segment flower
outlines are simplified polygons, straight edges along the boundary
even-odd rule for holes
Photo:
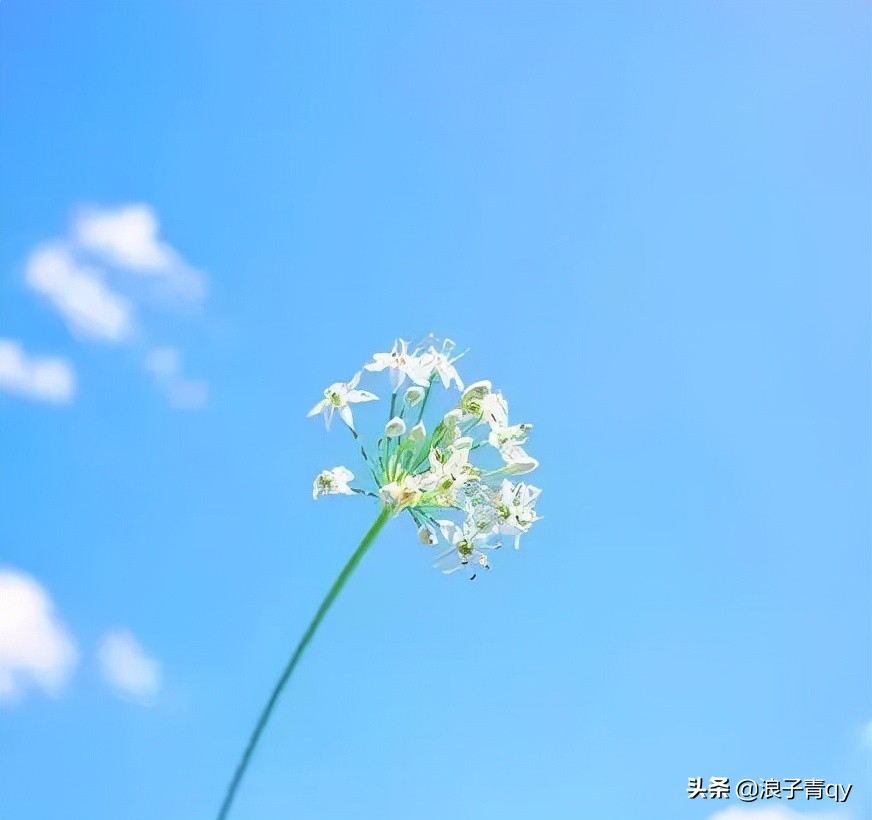
[[[324,398],[309,411],[308,416],[311,417],[323,411],[326,427],[329,431],[334,412],[338,411],[340,416],[350,429],[354,430],[354,424],[352,412],[348,404],[378,400],[377,396],[367,391],[356,389],[361,377],[361,371],[358,371],[349,382],[337,382],[332,384],[324,390]]]
[[[508,407],[507,403],[500,392],[489,393],[481,399],[480,404],[482,418],[492,429],[504,427],[508,421]]]
[[[502,452],[504,449],[525,444],[527,442],[529,429],[530,431],[533,425],[528,423],[523,423],[507,427],[499,426],[492,427],[488,437],[488,443]]]
[[[508,474],[519,475],[529,473],[536,469],[539,465],[538,461],[527,454],[525,450],[519,446],[515,446],[508,448],[504,448],[500,451],[506,465],[499,471]]]
[[[318,474],[314,481],[313,488],[313,499],[317,499],[322,496],[327,495],[335,495],[340,494],[351,495],[355,492],[348,486],[348,482],[354,479],[354,474],[342,465],[329,470],[325,470]]]
[[[379,496],[384,504],[392,509],[397,513],[405,509],[417,506],[421,500],[422,494],[419,484],[419,480],[411,476],[407,476],[400,480],[396,480],[382,486],[379,491]]]
[[[458,447],[454,445],[446,451],[435,449],[431,450],[428,457],[430,469],[421,475],[419,481],[420,488],[424,491],[442,496],[446,500],[451,501],[450,493],[471,478],[475,477],[477,472],[473,465],[469,464],[469,447]]]
[[[494,500],[494,507],[497,513],[498,519],[494,530],[500,534],[515,535],[515,549],[519,548],[520,536],[529,531],[531,525],[540,519],[534,509],[535,502],[541,492],[539,488],[520,482],[515,486],[508,480],[504,480]]]
[[[479,381],[465,388],[455,365],[460,356],[452,357],[454,343],[447,339],[438,351],[430,336],[410,351],[407,341],[397,338],[390,353],[377,353],[363,369],[374,374],[388,369],[392,392],[384,433],[374,445],[363,443],[355,430],[350,404],[378,400],[374,394],[357,389],[363,371],[358,371],[350,381],[331,384],[309,416],[323,412],[328,430],[334,413],[338,412],[352,432],[374,486],[370,490],[348,486],[354,475],[344,465],[320,472],[313,482],[313,496],[358,494],[379,499],[380,512],[334,581],[293,653],[262,712],[224,798],[218,818],[225,820],[260,734],[297,663],[342,588],[388,521],[406,511],[415,523],[419,541],[429,547],[442,540],[447,547],[433,565],[446,573],[472,568],[475,579],[477,568],[490,568],[489,554],[502,546],[500,535],[514,536],[515,548],[539,517],[534,507],[542,490],[523,482],[515,484],[504,476],[533,471],[539,463],[523,450],[531,424],[508,425],[508,403],[489,381]],[[461,391],[457,405],[425,425],[424,414],[437,377],[446,389],[454,385]],[[495,470],[473,463],[485,443],[498,450],[505,465]],[[398,407],[398,389],[408,378],[411,383]],[[420,405],[413,423],[412,408]]]
[[[463,354],[452,359],[446,351],[453,350],[454,344],[450,340],[446,340],[443,346],[443,352],[438,352],[432,345],[423,358],[430,369],[430,377],[434,374],[438,375],[447,390],[453,381],[459,390],[463,390],[464,385],[456,369],[453,365]]]
[[[388,368],[390,372],[390,380],[394,393],[408,377],[414,384],[423,387],[429,386],[431,368],[426,359],[408,352],[408,341],[401,339],[397,339],[390,353],[378,353],[374,354],[372,363],[364,365],[364,369],[373,372],[378,372]]]
[[[513,474],[521,474],[529,472],[538,467],[538,461],[528,455],[521,445],[527,443],[528,433],[532,428],[532,424],[523,423],[510,426],[493,426],[488,436],[488,443],[497,449],[505,462],[505,467],[499,472]]]
[[[466,566],[471,562],[482,568],[489,569],[489,560],[486,552],[498,549],[503,545],[499,542],[491,543],[492,533],[483,533],[465,523],[461,527],[450,520],[440,520],[436,522],[445,541],[450,544],[450,548],[436,559],[434,566],[446,574],[450,574]]]
[[[375,486],[370,489],[350,488],[348,482],[353,477],[344,467],[320,473],[313,489],[313,496],[358,493],[376,497],[391,518],[407,512],[414,521],[420,543],[447,545],[435,563],[443,572],[489,567],[489,554],[500,546],[500,537],[513,537],[516,549],[521,539],[539,518],[535,508],[541,489],[509,478],[535,471],[539,462],[525,451],[532,425],[528,423],[510,424],[507,399],[485,379],[465,386],[455,366],[460,356],[453,356],[454,342],[446,341],[439,347],[429,338],[412,350],[405,340],[397,339],[390,353],[378,353],[362,370],[376,374],[388,370],[393,394],[382,435],[375,444],[362,444],[360,452]],[[373,394],[357,389],[362,374],[359,370],[351,382],[332,384],[312,413],[323,411],[328,423],[336,409],[351,427],[350,403],[376,399]],[[461,393],[451,408],[434,412],[432,421],[425,421],[429,393],[438,378],[446,389],[456,386]],[[477,461],[485,445],[498,453],[503,464],[496,467]],[[408,379],[411,383],[400,396],[396,391]]]

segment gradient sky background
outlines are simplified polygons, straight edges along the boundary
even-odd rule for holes
[[[335,574],[377,512],[370,498],[311,500],[311,479],[321,468],[356,461],[349,437],[304,417],[329,382],[345,379],[397,335],[446,334],[472,349],[461,370],[468,381],[488,377],[507,394],[515,420],[533,421],[543,521],[475,583],[437,573],[407,518],[392,522],[326,621],[268,730],[237,803],[234,818],[599,818],[706,818],[739,804],[686,799],[687,777],[816,778],[855,785],[844,807],[801,799],[785,806],[857,820],[872,817],[872,630],[870,534],[870,219],[872,215],[872,8],[865,2],[476,3],[4,2],[0,6],[2,336],[76,369],[76,395],[60,404],[2,395],[1,562],[41,584],[79,654],[75,670],[53,696],[35,685],[1,710],[0,809],[5,820],[210,818],[271,684]],[[161,238],[208,278],[209,296],[193,304],[141,287],[143,278],[110,270],[105,283],[135,301],[137,332],[115,344],[78,335],[25,280],[29,256],[42,242],[66,235],[82,205],[112,209],[143,202],[160,218]],[[160,665],[160,690],[145,704],[105,685],[97,655],[102,635],[125,628]],[[209,383],[205,406],[179,410],[143,365],[150,351],[166,344],[183,352],[184,378]]]

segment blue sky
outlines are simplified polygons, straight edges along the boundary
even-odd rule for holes
[[[825,811],[849,820],[872,817],[872,612],[870,608],[870,235],[872,11],[864,2],[813,3],[401,4],[4,1],[0,7],[2,287],[0,558],[6,569],[6,617],[20,605],[41,624],[35,651],[7,630],[0,777],[3,818],[210,818],[266,693],[320,599],[377,511],[370,498],[311,499],[311,479],[322,468],[355,461],[350,439],[304,416],[328,383],[346,378],[396,337],[438,332],[471,349],[461,368],[467,382],[486,377],[507,394],[514,419],[532,421],[542,522],[475,583],[435,572],[408,519],[393,520],[331,613],[268,729],[232,816],[243,818],[713,818],[753,818],[755,806],[687,799],[688,777],[810,778],[855,785],[848,801],[768,801],[769,820],[788,820]]]

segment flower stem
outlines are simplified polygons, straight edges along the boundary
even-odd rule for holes
[[[418,423],[420,423],[423,417],[424,411],[434,382],[436,377],[434,373],[430,378],[429,383],[426,388],[421,404],[418,417]]]
[[[385,506],[337,577],[323,600],[277,682],[266,705],[263,709],[228,787],[217,817],[220,820],[227,818],[237,791],[262,733],[281,694],[302,655],[334,601],[391,515],[391,510]]]
[[[391,439],[385,431],[383,441],[384,439],[384,450],[383,454],[384,458],[384,465],[383,469],[387,472],[388,468],[391,445]],[[395,415],[395,410],[397,395],[396,389],[394,390],[391,397],[390,407],[388,421],[392,420]]]

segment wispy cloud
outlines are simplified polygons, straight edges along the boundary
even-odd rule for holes
[[[105,283],[100,270],[76,262],[69,249],[60,243],[51,243],[35,249],[28,259],[25,276],[26,283],[35,291],[47,299],[66,322],[71,331],[79,335],[110,342],[118,342],[129,338],[133,329],[133,308],[127,299],[110,289]]]
[[[0,569],[0,700],[7,702],[19,700],[27,689],[37,687],[52,695],[57,695],[68,681],[77,661],[77,652],[74,644],[62,622],[55,615],[54,606],[48,593],[36,580],[25,574],[9,569]]]
[[[73,238],[78,247],[99,256],[105,263],[137,273],[163,277],[183,296],[194,299],[201,299],[206,294],[206,281],[204,276],[185,262],[177,251],[160,238],[158,220],[153,210],[145,204],[137,203],[111,209],[82,208],[74,221]]]
[[[60,404],[70,402],[75,393],[76,385],[75,372],[70,364],[63,358],[28,356],[20,344],[13,340],[0,338],[0,391],[4,391],[34,400]]]
[[[174,247],[161,238],[158,217],[147,204],[135,203],[112,208],[80,207],[75,210],[68,235],[41,244],[30,253],[25,266],[25,284],[49,303],[77,338],[112,344],[135,344],[147,350],[148,326],[138,315],[149,305],[139,299],[154,296],[157,304],[167,306],[166,295],[173,295],[172,303],[202,300],[208,289],[205,275],[188,264]],[[13,343],[0,353],[0,389],[60,403],[74,397],[75,380],[72,368],[61,359],[28,360],[19,346]],[[205,380],[188,379],[182,371],[179,352],[173,347],[159,347],[147,357],[146,368],[173,408],[190,410],[204,407],[208,400],[208,384]],[[153,288],[137,285],[125,272],[159,284]]]
[[[119,693],[144,705],[152,703],[161,686],[161,670],[159,662],[147,654],[130,631],[125,629],[115,629],[105,634],[98,649],[98,658],[104,679]]]
[[[182,370],[180,353],[177,349],[170,347],[160,347],[151,351],[145,360],[145,368],[151,374],[160,388],[165,394],[173,407],[180,409],[199,409],[208,402],[208,384],[202,380],[191,380],[184,377]]]

